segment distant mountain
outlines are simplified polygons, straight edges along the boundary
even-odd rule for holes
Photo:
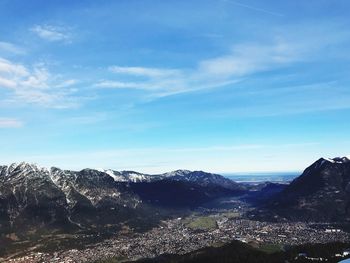
[[[116,183],[108,174],[90,169],[85,169],[78,172],[63,170],[56,168],[47,169],[31,164],[23,163],[6,166],[0,166],[0,223],[2,232],[24,229],[28,230],[34,227],[45,226],[49,226],[55,228],[83,228],[87,225],[112,222],[119,218],[124,218],[140,204],[141,200],[135,195],[127,191],[125,187]]]
[[[302,175],[297,178],[280,193],[270,200],[266,207],[268,211],[277,214],[278,216],[293,220],[324,221],[350,221],[350,160],[346,157],[331,159],[321,158],[314,163],[305,170]]]
[[[208,173],[201,171],[175,170],[175,171],[154,176],[150,175],[145,176],[145,180],[134,183],[130,183],[129,186],[135,194],[139,196],[144,201],[151,204],[164,207],[189,207],[189,208],[198,206],[215,199],[227,196],[232,196],[242,194],[245,190],[244,186],[236,183],[233,181],[217,174]]]
[[[244,186],[233,181],[218,174],[209,173],[201,171],[200,171],[177,170],[172,172],[163,174],[163,176],[169,180],[187,182],[191,182],[197,184],[201,186],[216,186],[231,190],[245,190]]]
[[[244,186],[237,183],[233,181],[218,174],[209,173],[201,171],[178,170],[166,173],[160,174],[146,174],[133,171],[124,171],[102,170],[98,171],[106,173],[109,175],[117,182],[130,182],[134,183],[143,182],[152,182],[164,180],[180,181],[185,182],[190,182],[204,187],[207,186],[219,186],[227,189],[234,190],[244,190]]]
[[[106,173],[112,177],[116,182],[131,182],[135,183],[140,182],[149,182],[154,181],[161,180],[165,178],[165,176],[161,174],[157,175],[146,174],[133,171],[121,171],[107,170],[103,170],[99,169],[100,172],[102,172]]]
[[[239,194],[242,189],[239,185],[219,175],[202,172],[194,172],[179,170],[174,172],[156,175],[151,175],[130,171],[120,171],[86,169],[79,171],[62,170],[54,167],[49,169],[40,167],[36,165],[23,162],[18,164],[12,164],[8,166],[0,166],[0,233],[10,233],[14,231],[23,232],[45,227],[68,230],[80,230],[110,226],[118,226],[122,222],[132,223],[136,225],[143,225],[149,216],[153,221],[153,207],[179,207],[190,208],[225,195]],[[140,224],[135,224],[137,219]],[[151,221],[146,223],[152,225]]]

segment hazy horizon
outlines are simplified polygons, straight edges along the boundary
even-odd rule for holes
[[[107,170],[124,171],[134,171],[134,172],[154,174],[155,175],[178,170],[190,170],[185,168],[178,168],[170,170],[162,170],[158,172],[147,172],[147,171],[130,168],[126,168],[96,167],[89,166],[83,167],[73,168],[65,166],[53,165],[42,165],[41,163],[24,161],[18,161],[7,163],[0,163],[0,166],[4,165],[8,166],[14,164],[18,165],[22,163],[27,163],[31,165],[35,165],[41,168],[46,168],[48,169],[54,167],[67,170],[75,170],[77,171],[85,169]],[[215,171],[211,171],[200,169],[194,169],[193,171],[201,171],[213,173],[220,174],[224,176],[229,176],[254,175],[258,175],[281,174],[297,174],[302,172],[302,170],[282,170],[250,171],[229,171],[225,172]]]

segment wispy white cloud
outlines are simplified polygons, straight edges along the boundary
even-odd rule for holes
[[[341,57],[344,59],[343,51],[340,55],[335,50],[338,45],[344,45],[349,40],[349,31],[337,24],[329,23],[313,25],[303,23],[291,26],[284,26],[280,28],[275,28],[270,30],[265,38],[260,41],[238,43],[232,46],[230,50],[224,55],[198,61],[196,65],[192,68],[161,68],[134,66],[129,67],[117,65],[109,67],[108,70],[114,74],[109,74],[108,78],[99,81],[94,85],[101,88],[130,89],[136,89],[145,90],[150,98],[154,98],[172,95],[182,93],[222,87],[235,84],[244,80],[254,78],[257,74],[265,72],[273,73],[290,66],[300,63],[320,61],[324,60],[328,56]]]
[[[75,80],[63,79],[60,76],[51,74],[44,64],[37,64],[30,67],[1,58],[0,59],[0,88],[4,88],[11,91],[11,97],[7,98],[2,98],[2,101],[6,103],[11,104],[18,102],[30,103],[42,106],[54,108],[62,108],[73,107],[77,105],[77,102],[70,96],[76,92],[70,87],[77,82]]]
[[[158,77],[162,77],[177,76],[181,74],[181,71],[173,69],[162,69],[154,68],[134,67],[128,67],[113,66],[109,67],[109,70],[114,73],[126,74],[138,76],[151,77],[155,78]]]
[[[234,46],[228,54],[220,57],[199,61],[196,68],[192,69],[172,69],[139,67],[129,67],[113,66],[109,67],[110,72],[116,73],[117,78],[124,75],[133,77],[132,81],[122,81],[113,77],[113,79],[99,81],[96,86],[102,88],[135,89],[143,89],[151,92],[153,96],[158,97],[187,92],[224,86],[239,82],[248,75],[278,67],[280,67],[299,60],[302,58],[295,46],[289,44],[282,40],[276,40],[276,42],[267,44],[245,44]],[[140,75],[145,78],[139,79]]]
[[[0,55],[3,51],[3,53],[11,53],[20,55],[25,53],[25,50],[22,48],[14,44],[8,42],[4,42],[0,41]]]
[[[293,44],[289,44],[283,40],[278,40],[273,43],[267,44],[251,44],[249,43],[237,45],[232,48],[231,53],[220,57],[202,61],[200,62],[198,71],[202,74],[213,76],[224,77],[243,76],[272,68],[281,66],[302,59],[299,52]]]
[[[0,128],[19,128],[23,126],[23,122],[19,120],[11,118],[1,118],[0,116]]]
[[[30,29],[33,32],[39,37],[45,40],[50,41],[55,41],[70,42],[72,37],[69,29],[65,27],[60,26],[48,25],[36,25]]]
[[[106,88],[124,88],[143,89],[152,89],[156,88],[152,86],[145,83],[129,82],[116,81],[108,80],[100,80],[96,85],[97,87]]]
[[[60,83],[56,84],[56,86],[54,87],[58,88],[62,88],[74,85],[78,83],[79,81],[75,79],[67,79],[69,80],[65,80]]]
[[[279,17],[283,17],[284,15],[280,13],[276,12],[275,12],[261,8],[256,7],[251,5],[243,4],[243,3],[231,0],[224,0],[224,2],[230,3],[237,6],[241,7],[258,12],[270,15]]]
[[[7,78],[0,77],[0,87],[13,88],[15,88],[17,85],[18,84],[14,81],[10,79],[5,79]]]
[[[6,60],[2,58],[0,58],[0,73],[11,74],[14,76],[28,76],[29,74],[29,73],[25,67],[23,65],[10,62],[9,60]]]

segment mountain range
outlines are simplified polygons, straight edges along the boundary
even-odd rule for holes
[[[77,230],[102,227],[108,225],[117,225],[123,222],[131,223],[136,220],[144,221],[153,214],[151,207],[168,207],[185,208],[194,207],[218,197],[240,193],[244,191],[244,187],[220,175],[196,171],[179,170],[169,173],[154,175],[144,174],[132,171],[121,171],[86,169],[79,171],[62,170],[54,167],[47,169],[33,164],[23,162],[18,164],[12,164],[8,166],[0,166],[0,233],[24,232],[41,227],[48,227],[56,229]],[[145,223],[137,221],[134,225],[141,225]]]

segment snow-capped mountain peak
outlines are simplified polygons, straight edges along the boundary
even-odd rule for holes
[[[192,172],[188,170],[184,170],[178,169],[180,170],[177,170],[169,172],[162,174],[165,178],[166,177],[181,176],[183,176],[187,175],[191,173]]]
[[[5,171],[2,172],[6,174],[4,175],[7,176],[11,174],[19,174],[38,173],[48,173],[48,170],[45,168],[38,165],[34,163],[22,162],[18,163],[13,163],[7,166],[2,166],[5,167]]]
[[[326,162],[333,163],[343,164],[344,163],[350,162],[350,161],[349,157],[345,156],[344,157],[340,157],[328,158],[321,158],[320,161],[321,159],[321,164],[319,165],[321,165]]]
[[[333,158],[333,161],[336,163],[346,163],[350,161],[350,159],[348,157],[344,156],[345,157],[339,157]]]

